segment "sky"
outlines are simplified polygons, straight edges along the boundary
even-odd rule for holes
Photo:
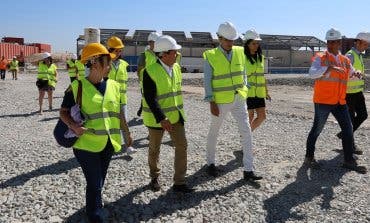
[[[61,1],[31,0],[1,0],[0,29],[0,37],[23,37],[27,43],[47,43],[52,45],[52,52],[76,52],[76,38],[83,33],[85,27],[127,29],[132,30],[150,30],[193,31],[216,32],[220,23],[230,21],[235,25],[239,33],[243,33],[249,29],[254,28],[258,33],[265,34],[296,35],[312,35],[324,40],[326,31],[332,27],[338,28],[345,37],[355,37],[359,31],[370,31],[370,2],[365,0],[350,1],[340,0],[293,0],[267,1],[257,0],[253,1],[247,0],[222,1],[198,0],[165,0],[161,1],[109,0],[65,0]]]

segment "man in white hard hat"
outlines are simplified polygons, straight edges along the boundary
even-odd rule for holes
[[[70,79],[71,83],[75,80],[77,75],[76,71],[76,67],[75,63],[77,59],[77,55],[76,54],[72,54],[70,58],[66,61],[66,65]]]
[[[214,49],[208,50],[203,53],[204,61],[204,73],[205,99],[210,103],[211,123],[207,140],[207,173],[212,176],[217,177],[219,170],[215,165],[215,158],[217,138],[222,123],[230,112],[236,120],[241,138],[241,145],[243,152],[243,162],[244,168],[243,175],[245,180],[250,181],[261,180],[262,178],[254,173],[251,130],[247,112],[247,106],[245,101],[247,96],[247,81],[245,69],[245,57],[243,47],[233,46],[233,41],[240,38],[233,24],[228,21],[219,25],[217,34],[219,38],[220,45]]]
[[[149,185],[153,191],[160,191],[160,186],[158,178],[160,174],[160,169],[158,165],[159,159],[160,147],[164,132],[168,131],[175,148],[175,155],[174,170],[175,168],[173,190],[177,192],[188,193],[194,191],[185,184],[185,177],[187,169],[187,143],[184,125],[185,119],[185,115],[183,107],[183,100],[181,88],[182,79],[181,68],[176,62],[177,51],[181,48],[172,37],[165,35],[158,38],[154,45],[154,50],[158,58],[156,62],[146,67],[143,71],[143,119],[144,125],[148,127],[149,133],[149,144],[148,159],[150,170],[151,181]]]
[[[347,85],[347,89],[346,100],[348,106],[353,128],[353,132],[355,132],[363,122],[367,119],[368,115],[364,96],[363,94],[365,82],[364,80],[365,74],[365,69],[363,59],[363,55],[366,50],[369,46],[370,36],[370,32],[359,32],[355,39],[354,46],[345,54],[351,61],[351,63],[355,71],[349,78]],[[358,155],[362,155],[364,153],[354,144],[354,153]],[[338,138],[342,138],[342,134],[341,132],[337,134]]]
[[[140,85],[141,87],[142,83],[142,80],[143,72],[142,72],[145,67],[150,65],[156,62],[157,59],[154,50],[153,52],[155,42],[158,38],[160,35],[159,33],[155,32],[151,32],[148,36],[147,42],[148,40],[148,46],[146,46],[145,51],[141,53],[138,59],[138,63],[137,74],[139,79]],[[142,104],[140,104],[140,107],[138,111],[137,112],[137,116],[139,116],[140,118],[142,111]]]
[[[325,124],[330,113],[333,115],[338,122],[342,131],[342,143],[344,154],[344,160],[343,167],[363,174],[367,172],[366,166],[359,166],[353,156],[353,134],[351,121],[346,102],[346,97],[347,81],[349,77],[354,71],[350,61],[348,58],[340,54],[341,39],[342,39],[341,33],[337,30],[332,28],[326,32],[327,47],[327,51],[316,56],[310,68],[309,73],[310,76],[315,79],[313,102],[315,111],[314,122],[307,139],[306,150],[306,154],[304,164],[313,167],[317,167],[319,166],[314,157],[315,147],[316,142]]]
[[[13,56],[13,60],[9,63],[9,67],[10,65],[9,70],[10,70],[12,74],[12,78],[13,80],[17,80],[17,76],[19,68],[19,61],[18,61],[16,56]]]

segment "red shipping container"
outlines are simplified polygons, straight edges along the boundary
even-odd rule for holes
[[[35,46],[39,48],[39,53],[46,52],[52,53],[51,52],[51,45],[47,44],[39,43],[32,43],[31,45]]]
[[[12,56],[17,56],[19,61],[23,62],[24,58],[25,57],[39,52],[39,48],[34,46],[20,45],[8,43],[0,43],[0,57],[3,56],[9,60],[10,60],[14,57]]]
[[[18,43],[20,45],[24,45],[24,38],[14,37],[4,37],[3,40],[3,42],[8,43]]]

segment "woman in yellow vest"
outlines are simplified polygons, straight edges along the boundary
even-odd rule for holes
[[[9,70],[10,70],[12,74],[12,78],[13,80],[17,80],[17,76],[19,68],[19,61],[18,61],[16,56],[14,56],[12,61],[8,64],[10,65]]]
[[[83,48],[81,60],[86,66],[86,78],[79,81],[76,79],[66,91],[60,111],[60,119],[79,137],[73,146],[73,152],[83,171],[87,183],[86,190],[86,213],[90,222],[101,222],[104,220],[102,216],[102,191],[109,164],[113,153],[121,151],[121,139],[120,130],[123,129],[129,146],[133,143],[130,134],[124,115],[121,109],[121,102],[120,85],[115,81],[106,78],[110,70],[111,58],[115,56],[109,53],[107,49],[99,43],[90,43]],[[77,97],[79,85],[81,85],[82,98],[81,105],[81,113],[84,118],[83,124],[76,123],[72,118],[70,114],[70,109],[76,104],[75,100]]]
[[[114,54],[115,56],[112,60],[112,64],[111,69],[108,75],[109,79],[117,81],[121,86],[121,91],[122,109],[124,113],[126,120],[128,120],[127,97],[127,87],[128,77],[127,68],[129,65],[125,60],[121,59],[121,55],[124,47],[124,45],[121,39],[115,36],[113,36],[108,39],[107,44],[108,50],[109,52]],[[125,142],[125,145],[123,145],[124,152],[127,152],[128,155],[132,154],[138,151],[132,147],[127,147],[127,142]],[[122,131],[122,135],[123,137],[123,133]],[[125,139],[124,136],[123,139]]]
[[[42,61],[39,62],[38,67],[38,72],[36,85],[37,85],[39,92],[39,114],[42,114],[43,110],[42,111],[43,100],[46,92],[48,93],[49,111],[53,110],[52,109],[52,106],[53,92],[55,88],[57,81],[57,67],[56,65],[52,63],[52,58],[50,53],[46,52],[42,54]]]
[[[266,83],[266,79],[264,75],[264,57],[261,50],[260,43],[261,39],[259,35],[255,30],[252,29],[247,31],[244,35],[244,51],[246,58],[246,72],[248,80],[248,90],[247,105],[249,117],[250,126],[252,131],[262,124],[262,123],[266,118],[265,102],[265,98],[270,99],[268,92]],[[257,117],[254,117],[255,113],[257,113]]]

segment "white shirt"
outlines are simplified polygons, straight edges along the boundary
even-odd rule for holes
[[[167,73],[170,77],[171,78],[172,78],[172,74],[173,66],[171,66],[171,67],[167,65],[164,63],[163,62],[160,58],[159,60],[160,62]]]
[[[311,66],[309,70],[309,77],[316,79],[322,77],[328,68],[328,66],[322,66],[321,63],[321,58],[317,56],[311,65]],[[341,55],[340,53],[336,55],[326,51],[326,53],[333,56],[338,64],[340,64],[339,55]],[[350,64],[350,75],[354,73],[355,72],[353,66],[352,68],[352,64]],[[330,72],[329,72],[325,75],[330,76]]]

